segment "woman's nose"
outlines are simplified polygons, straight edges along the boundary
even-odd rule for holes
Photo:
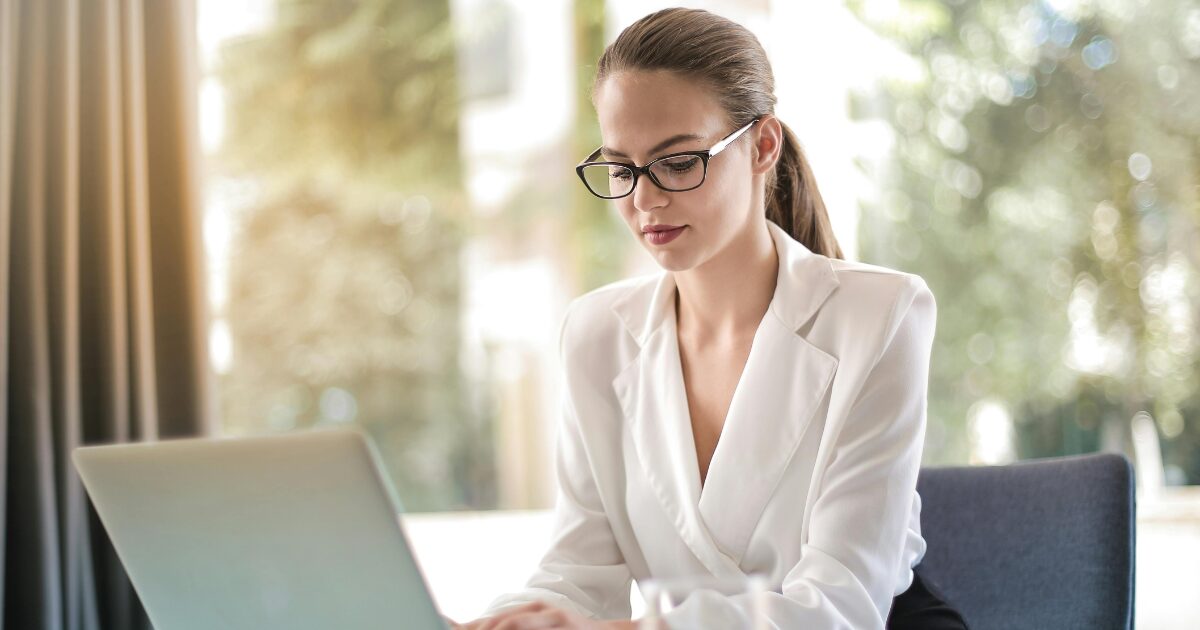
[[[662,207],[669,201],[669,197],[668,193],[660,188],[647,176],[643,176],[639,180],[632,194],[634,208],[640,211],[647,212]]]

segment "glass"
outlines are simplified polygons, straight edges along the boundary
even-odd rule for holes
[[[763,630],[767,628],[766,608],[767,582],[765,576],[755,574],[747,576],[724,577],[702,576],[646,580],[638,585],[646,602],[645,614],[639,622],[639,630],[695,630],[719,628],[723,630]],[[745,600],[746,605],[737,607],[705,605],[716,600],[735,596]]]
[[[660,157],[641,167],[621,162],[593,161],[600,155],[602,148],[597,149],[575,168],[578,175],[590,192],[603,199],[616,199],[632,194],[640,175],[647,175],[659,188],[671,192],[681,192],[697,188],[704,182],[709,161],[761,119],[757,118],[727,136],[707,150],[679,152]]]

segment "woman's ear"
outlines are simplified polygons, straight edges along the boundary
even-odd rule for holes
[[[775,115],[768,114],[761,117],[752,136],[754,140],[754,149],[752,153],[752,172],[759,174],[767,173],[773,171],[782,151],[783,134],[782,127]]]

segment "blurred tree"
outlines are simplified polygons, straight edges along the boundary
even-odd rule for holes
[[[602,143],[599,125],[590,97],[596,71],[596,63],[606,47],[606,17],[605,0],[571,0],[574,114],[570,132],[562,140],[514,156],[526,174],[498,212],[491,216],[476,217],[476,228],[488,236],[489,242],[506,255],[528,256],[531,251],[538,251],[560,262],[568,296],[574,296],[622,278],[635,242],[611,202],[597,198],[585,189],[575,173],[574,166]]]
[[[1017,458],[1126,447],[1131,417],[1148,411],[1159,427],[1169,481],[1200,483],[1200,281],[1200,15],[1195,2],[950,1],[904,0],[889,17],[877,18],[866,0],[848,2],[862,20],[909,55],[915,69],[854,100],[858,118],[883,118],[895,133],[890,159],[861,163],[886,191],[863,206],[861,248],[863,258],[923,274],[939,300],[939,321],[930,386],[930,415],[948,428],[946,439],[931,439],[930,460],[967,460],[970,431],[992,431],[998,404],[1015,422]]]
[[[455,66],[455,41],[446,0],[277,0],[275,20],[266,30],[225,45],[217,73],[226,93],[226,132],[219,162],[226,180],[245,183],[251,194],[239,213],[229,266],[230,288],[227,316],[235,357],[223,381],[222,405],[226,429],[240,433],[355,422],[375,436],[407,511],[492,507],[495,501],[494,466],[485,405],[471,403],[459,363],[461,294],[459,261],[463,242],[464,208],[458,149],[459,100]]]
[[[576,277],[580,284],[581,293],[619,279],[630,239],[624,223],[618,219],[612,203],[595,197],[578,180],[572,171],[572,224],[570,230],[575,258]],[[606,47],[604,0],[573,0],[576,62],[576,120],[572,145],[576,161],[583,159],[602,144],[600,130],[590,97],[597,70],[596,64]]]

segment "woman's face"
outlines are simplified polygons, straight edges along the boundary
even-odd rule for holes
[[[685,192],[667,192],[656,186],[648,177],[640,176],[633,193],[613,201],[630,230],[662,267],[672,272],[696,268],[738,244],[750,242],[747,235],[764,220],[760,193],[754,194],[755,184],[761,188],[761,179],[756,179],[752,159],[754,139],[760,125],[755,125],[711,160],[702,186]],[[667,71],[632,71],[610,75],[597,86],[595,101],[604,147],[599,159],[643,166],[657,157],[681,151],[706,150],[736,129],[731,128],[727,116],[714,97],[699,84]],[[681,227],[671,239],[671,231],[653,237],[650,227]]]

